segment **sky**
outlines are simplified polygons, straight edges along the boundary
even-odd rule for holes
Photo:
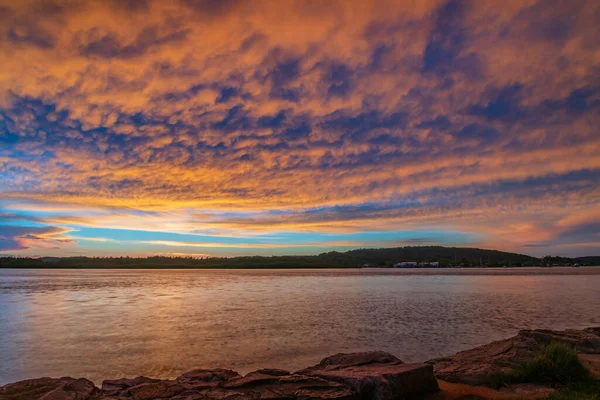
[[[18,256],[135,256],[168,255],[211,256],[309,254],[357,248],[432,245],[482,247],[528,254],[576,256],[600,254],[600,2],[593,0],[492,1],[243,0],[0,0],[0,254]]]

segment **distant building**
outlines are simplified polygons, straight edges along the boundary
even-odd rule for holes
[[[397,268],[416,267],[439,267],[439,262],[401,262],[393,265],[393,267]]]
[[[401,263],[394,264],[395,269],[396,268],[407,267],[417,267],[418,265],[418,263],[416,262],[399,262]]]

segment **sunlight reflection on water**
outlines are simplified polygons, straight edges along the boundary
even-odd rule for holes
[[[0,384],[38,376],[85,376],[99,383],[103,379],[144,375],[168,379],[193,368],[227,367],[243,372],[264,367],[275,367],[293,370],[318,362],[322,357],[338,352],[378,349],[391,352],[405,361],[420,361],[444,355],[509,336],[524,328],[578,328],[600,324],[600,268],[554,268],[549,270],[538,269],[498,270],[287,270],[0,270]]]

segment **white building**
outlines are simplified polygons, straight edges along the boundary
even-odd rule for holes
[[[393,265],[397,268],[400,267],[417,267],[418,265],[418,263],[416,262],[401,262]]]

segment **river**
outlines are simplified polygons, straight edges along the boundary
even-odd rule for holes
[[[0,270],[0,384],[41,376],[84,376],[99,384],[104,379],[143,375],[160,378],[171,378],[190,369],[224,367],[243,373],[266,366],[294,370],[316,363],[325,356],[339,352],[385,350],[408,362],[422,361],[511,336],[526,328],[581,328],[600,324],[600,267],[576,268],[457,269],[251,270]]]

